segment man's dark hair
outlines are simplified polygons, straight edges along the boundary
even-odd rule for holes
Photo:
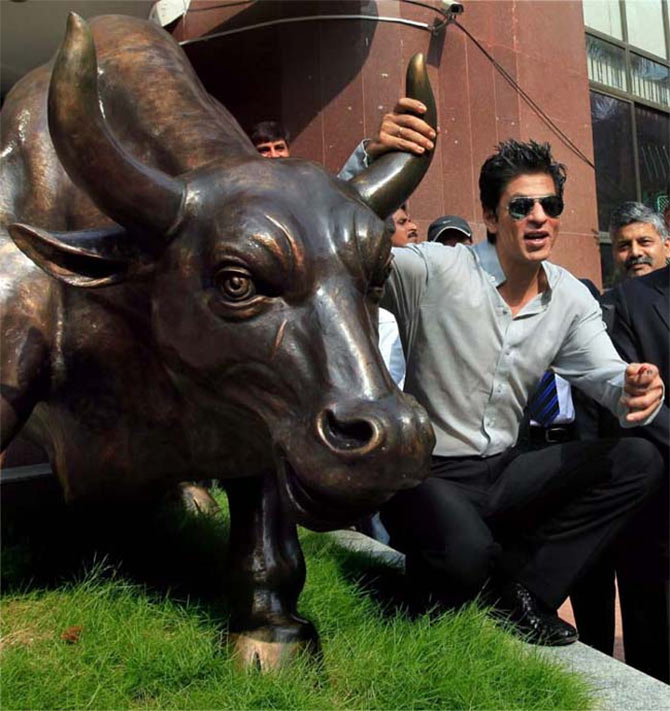
[[[254,125],[249,133],[250,139],[255,146],[263,143],[272,142],[280,140],[284,140],[288,147],[290,139],[289,133],[280,122],[273,120],[262,121]]]
[[[487,159],[482,166],[479,179],[480,199],[483,209],[495,213],[501,196],[507,184],[519,175],[544,173],[552,176],[557,194],[562,197],[566,176],[565,165],[556,162],[551,154],[551,149],[548,143],[538,143],[532,140],[527,143],[517,141],[512,138],[497,145],[497,151]],[[495,243],[496,235],[487,231],[488,242]]]

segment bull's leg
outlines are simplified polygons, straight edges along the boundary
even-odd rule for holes
[[[16,410],[8,399],[0,395],[0,452],[4,452],[25,422],[26,417]]]
[[[30,316],[21,309],[21,301],[17,297],[16,302],[0,303],[2,314],[2,347],[0,351],[0,453],[5,450],[27,421],[36,405],[44,396],[48,388],[50,359],[45,337],[39,328],[30,324]]]
[[[219,506],[206,487],[199,483],[195,482],[181,482],[178,486],[177,494],[183,505],[186,510],[193,514],[214,515],[220,512]]]
[[[266,669],[276,668],[298,651],[305,650],[318,651],[318,639],[313,624],[297,616],[297,602],[305,580],[304,560],[297,536],[296,525],[286,519],[281,507],[275,473],[271,472],[262,477],[227,481],[225,485],[229,500],[231,517],[230,553],[231,577],[231,642],[241,664]]]

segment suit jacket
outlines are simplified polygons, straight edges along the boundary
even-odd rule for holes
[[[670,362],[670,265],[646,275],[629,279],[611,291],[611,301],[614,308],[613,321],[610,333],[613,342],[624,360],[631,362],[649,362],[658,366],[660,375],[665,385],[664,403],[652,424],[643,427],[626,430],[626,434],[645,437],[657,444],[667,462],[670,436]]]

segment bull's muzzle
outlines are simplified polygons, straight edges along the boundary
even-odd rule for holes
[[[363,467],[371,467],[370,486],[393,489],[406,488],[402,480],[413,470],[421,470],[430,457],[434,443],[434,435],[426,412],[413,397],[397,391],[387,396],[376,400],[357,400],[339,401],[325,406],[316,416],[316,430],[319,443],[340,460],[352,463],[356,461]],[[403,473],[400,479],[395,475]]]
[[[276,454],[279,475],[286,500],[295,518],[304,525],[321,530],[346,525],[377,509],[397,491],[417,485],[427,474],[434,441],[434,434],[426,412],[412,397],[398,391],[375,400],[337,400],[322,407],[313,417],[316,448],[306,447],[298,440],[294,429],[289,436],[291,443],[286,450],[278,448]]]
[[[360,407],[334,405],[323,410],[317,415],[316,422],[317,433],[325,446],[338,456],[353,458],[363,456],[372,452],[381,447],[385,439],[387,429],[383,420],[379,417],[370,413],[362,412]]]

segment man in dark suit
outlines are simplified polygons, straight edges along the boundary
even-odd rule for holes
[[[670,602],[669,590],[670,568],[668,542],[670,533],[668,512],[669,490],[667,476],[664,485],[622,532],[617,542],[617,574],[622,611],[625,652],[627,663],[665,682],[670,683],[670,628],[668,617]],[[654,443],[664,458],[666,475],[668,471],[670,441],[670,302],[670,267],[666,266],[641,277],[625,281],[613,291],[614,317],[611,332],[612,340],[624,359],[657,364],[666,389],[663,406],[653,423],[648,428],[636,428],[624,431],[623,435],[645,437]]]
[[[656,364],[666,387],[664,406],[649,427],[628,429],[625,434],[645,437],[656,444],[668,463],[668,456],[670,423],[669,392],[670,377],[669,350],[670,318],[669,290],[670,282],[670,267],[666,266],[643,276],[625,281],[612,291],[611,302],[614,307],[614,316],[611,332],[612,339],[623,358],[640,358],[644,361]]]
[[[621,604],[626,662],[631,665],[665,682],[670,682],[668,604],[669,563],[668,558],[668,482],[666,477],[664,486],[635,518],[629,522],[611,548],[570,593],[581,640],[611,655],[614,641],[614,572],[616,568]],[[612,215],[610,229],[614,255],[625,281],[602,297],[603,312],[612,340],[623,358],[641,358],[657,365],[666,389],[664,403],[654,423],[648,428],[619,429],[614,421],[603,413],[595,419],[601,436],[640,436],[654,443],[664,458],[667,473],[670,430],[669,390],[670,382],[669,365],[670,307],[668,302],[670,278],[670,269],[667,265],[668,232],[660,216],[642,204],[629,202],[621,205]]]

